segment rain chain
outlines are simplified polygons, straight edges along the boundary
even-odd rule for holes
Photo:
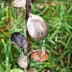
[[[48,59],[49,53],[44,49],[46,49],[45,46],[45,38],[47,37],[48,33],[48,26],[46,21],[41,17],[32,13],[31,12],[31,7],[30,2],[32,1],[28,0],[15,0],[12,2],[12,6],[17,7],[18,11],[18,15],[20,14],[21,15],[19,12],[20,12],[19,9],[24,8],[22,9],[26,9],[26,24],[27,25],[23,26],[27,28],[24,28],[28,30],[24,30],[25,37],[22,33],[18,32],[14,32],[11,36],[11,40],[13,43],[13,44],[22,49],[22,53],[21,54],[19,58],[18,56],[18,62],[19,66],[25,70],[24,72],[30,72],[30,68],[28,68],[28,66],[30,62],[29,58],[28,57],[28,53],[29,45],[28,47],[29,43],[29,39],[28,41],[29,37],[28,39],[29,36],[34,39],[40,42],[41,43],[42,41],[42,46],[41,50],[37,50],[31,53],[31,58],[36,61],[39,62],[46,61]],[[33,70],[33,72],[38,72],[35,70]]]

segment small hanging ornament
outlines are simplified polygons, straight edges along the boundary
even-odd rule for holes
[[[11,36],[11,40],[16,46],[21,48],[26,52],[27,47],[28,43],[24,36],[20,33],[18,32],[14,32]]]
[[[27,0],[15,0],[12,2],[12,6],[17,8],[18,16],[19,17],[21,17],[23,14],[22,8],[25,9],[26,1]]]
[[[18,58],[18,63],[21,68],[26,69],[28,65],[29,61],[27,56],[23,55]]]
[[[43,38],[47,37],[48,33],[48,29],[47,22],[44,20],[42,20],[44,19],[39,16],[29,13],[29,17],[27,23],[27,28],[30,35],[33,39],[40,40],[45,39]]]
[[[43,52],[39,50],[34,52],[33,51],[31,58],[32,56],[32,59],[38,62],[42,62],[47,60],[49,55],[48,52],[45,51],[44,55]]]
[[[12,2],[12,6],[13,6],[18,8],[23,7],[25,10],[26,0],[15,0]]]

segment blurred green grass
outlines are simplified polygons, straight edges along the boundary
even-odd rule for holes
[[[37,72],[46,72],[46,70],[49,70],[51,72],[71,72],[72,70],[72,1],[70,0],[47,0],[49,1],[45,0],[37,0],[36,2],[32,4],[32,13],[34,13],[34,14],[42,16],[48,23],[48,30],[49,28],[48,37],[44,40],[46,40],[45,46],[47,51],[51,52],[50,53],[49,59],[45,62],[40,63],[34,62],[32,59],[30,65],[30,66],[35,68],[39,71]],[[16,31],[18,31],[22,33],[23,33],[24,29],[25,19],[25,10],[23,10],[23,15],[22,17],[18,17],[17,14],[17,9],[11,6],[10,5],[11,1],[9,2],[8,2],[5,0],[4,1],[8,4],[3,4],[4,2],[0,0],[0,72],[9,72],[14,69],[20,69],[20,68],[17,63],[17,57],[18,57],[20,53],[18,49],[13,45],[12,44],[11,40],[10,39],[11,34]],[[31,41],[32,45],[32,47],[34,50],[41,49],[41,45],[40,42],[36,41],[32,39]],[[11,21],[8,21],[9,20]]]

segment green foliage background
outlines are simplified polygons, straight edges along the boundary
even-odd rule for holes
[[[45,39],[46,41],[45,45],[46,49],[46,50],[50,52],[49,59],[47,61],[38,63],[39,62],[36,62],[32,60],[31,61],[30,66],[31,64],[31,67],[35,68],[39,71],[37,72],[46,72],[46,70],[50,71],[51,72],[72,72],[72,1],[70,0],[36,0],[36,2],[32,4],[32,13],[38,15],[42,16],[48,23],[48,28],[49,30],[47,38]],[[17,63],[17,57],[18,57],[20,53],[20,49],[16,48],[12,43],[10,39],[11,34],[16,31],[20,32],[24,34],[23,31],[24,31],[25,17],[25,10],[23,10],[23,15],[20,17],[16,16],[18,15],[17,12],[17,8],[12,7],[11,4],[12,1],[10,0],[0,0],[0,72],[9,72],[13,70],[15,71],[13,72],[18,72],[18,71],[20,68]],[[31,39],[32,49],[35,50],[41,49],[41,42],[39,42],[35,40]],[[7,20],[10,19],[10,21]]]

